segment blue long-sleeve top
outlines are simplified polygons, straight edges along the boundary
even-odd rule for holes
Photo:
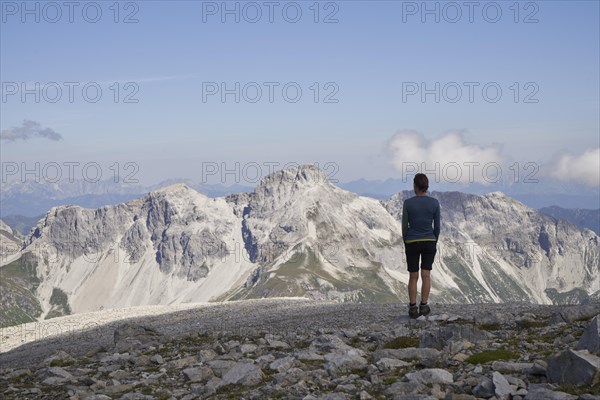
[[[402,213],[402,233],[404,242],[409,243],[419,241],[437,241],[440,233],[440,206],[438,200],[429,196],[414,196],[404,201]]]

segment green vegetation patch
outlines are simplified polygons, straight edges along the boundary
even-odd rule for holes
[[[574,305],[583,304],[589,301],[589,296],[585,290],[578,288],[565,292],[558,292],[558,290],[553,288],[549,288],[545,290],[546,295],[550,298],[553,304],[562,305]]]
[[[522,328],[528,329],[529,328],[539,328],[546,327],[550,324],[546,321],[534,321],[524,320],[526,321],[522,321],[518,322],[518,326]]]
[[[494,261],[486,258],[478,257],[479,262],[484,273],[483,276],[487,284],[505,301],[527,301],[531,297],[514,278],[505,273],[500,265]]]
[[[51,306],[51,309],[46,316],[45,319],[49,319],[62,316],[64,315],[68,315],[72,313],[71,309],[68,303],[68,295],[63,291],[59,288],[54,287],[49,302]]]
[[[48,365],[51,367],[66,367],[75,365],[77,363],[74,361],[58,360],[54,360]]]
[[[501,329],[501,325],[498,323],[494,323],[490,324],[483,324],[478,326],[478,327],[480,330],[491,331],[496,331]]]
[[[590,387],[585,385],[581,386],[571,385],[559,387],[557,391],[568,393],[573,395],[580,396],[585,394],[600,395],[600,382]]]
[[[415,337],[405,336],[399,336],[385,343],[382,347],[384,349],[398,349],[415,347],[419,347],[419,338]]]
[[[25,253],[17,260],[7,265],[0,268],[0,327],[6,327],[34,321],[41,315],[42,309],[36,295],[36,291],[40,281],[37,276],[37,266],[34,255],[29,253]]]
[[[369,260],[368,255],[364,249],[353,250],[356,254],[356,259],[361,261],[361,266],[347,266],[336,275],[327,270],[325,256],[308,247],[303,247],[299,244],[289,250],[293,255],[275,270],[265,274],[261,277],[257,283],[246,291],[234,293],[231,299],[236,300],[247,298],[259,298],[279,296],[300,297],[305,296],[307,292],[313,290],[325,293],[331,290],[346,293],[353,302],[397,302],[397,296],[379,275],[383,268],[381,263]],[[334,262],[335,257],[328,261]]]
[[[488,350],[478,353],[472,355],[465,361],[472,364],[486,364],[484,363],[500,360],[509,360],[516,359],[520,356],[517,353],[502,349],[495,350]]]

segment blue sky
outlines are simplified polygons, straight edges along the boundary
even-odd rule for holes
[[[200,180],[203,162],[216,162],[233,168],[235,163],[336,163],[340,180],[398,178],[402,173],[398,158],[408,160],[420,150],[433,149],[442,135],[459,132],[446,162],[502,160],[501,164],[537,162],[541,173],[564,181],[595,167],[596,151],[600,145],[599,103],[599,1],[546,1],[517,3],[519,22],[515,22],[515,2],[478,2],[470,23],[467,9],[458,2],[463,16],[455,24],[447,21],[455,15],[448,2],[428,2],[429,7],[440,7],[439,23],[430,14],[421,22],[422,2],[346,1],[316,3],[320,13],[315,24],[315,1],[276,2],[272,24],[264,2],[227,2],[228,7],[240,7],[240,23],[230,14],[221,22],[222,2],[180,1],[119,2],[119,23],[114,23],[114,2],[97,2],[103,13],[96,24],[85,21],[81,9],[90,2],[79,2],[69,23],[66,7],[57,23],[48,22],[56,14],[42,2],[27,2],[30,8],[39,7],[39,23],[29,14],[22,23],[22,3],[1,1],[0,73],[3,86],[0,127],[3,132],[0,153],[3,163],[97,162],[103,165],[132,162],[140,166],[137,175],[145,184],[176,177]],[[254,96],[253,85],[237,104],[232,93],[222,102],[219,95],[205,95],[212,82],[232,88],[256,81],[263,91],[257,103],[246,101]],[[64,93],[62,99],[53,104],[43,95],[37,104],[33,95],[7,94],[7,89],[38,83],[53,97],[50,82],[56,82]],[[27,139],[6,140],[28,119],[61,135],[61,141],[34,134]],[[438,83],[449,90],[437,104],[432,93],[424,99],[405,93],[413,82],[431,89]],[[402,143],[408,130],[420,135],[422,147],[394,152],[390,143]],[[85,100],[80,87],[91,82],[99,83],[103,95],[96,104]],[[502,97],[494,103],[485,100],[481,88],[491,83],[502,90]],[[285,100],[281,88],[288,83],[303,90],[296,104]],[[286,22],[281,10],[286,6],[291,19],[298,7],[303,13],[297,23]],[[243,20],[254,16],[254,4],[264,13],[256,24]],[[73,102],[69,102],[66,82],[77,82]],[[473,102],[468,101],[468,88],[462,82],[476,82]],[[597,172],[587,175],[584,183],[597,188]],[[464,91],[457,102],[447,101],[455,97],[453,81]],[[267,82],[275,82],[273,102],[269,102]],[[135,87],[137,103],[123,102]],[[502,14],[496,23],[488,22],[499,8]],[[338,23],[324,23],[324,18],[331,13]],[[326,95],[334,93],[335,103],[324,102]],[[129,13],[138,23],[122,23]],[[318,102],[314,101],[316,82],[319,89]],[[539,22],[524,23],[528,15]],[[96,9],[87,5],[91,19]],[[469,150],[481,149],[470,159]],[[217,6],[217,15],[205,14]],[[516,81],[520,89],[514,102]],[[112,98],[119,87],[118,102]],[[527,95],[538,102],[525,102]]]

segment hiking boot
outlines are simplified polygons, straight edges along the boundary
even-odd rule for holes
[[[409,316],[411,319],[415,319],[419,317],[419,309],[416,304],[415,306],[409,306]]]
[[[430,308],[428,304],[420,304],[419,307],[419,315],[426,316],[431,312]]]

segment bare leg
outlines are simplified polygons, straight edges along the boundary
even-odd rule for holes
[[[410,303],[412,304],[416,303],[417,291],[417,284],[419,277],[419,273],[417,272],[409,272],[409,281],[408,285],[409,299]]]
[[[427,303],[429,298],[431,282],[430,279],[430,270],[427,270],[421,269],[422,286],[421,287],[421,300],[423,303]],[[416,288],[416,280],[415,282],[415,290]],[[415,302],[416,300],[416,292],[415,294]]]

